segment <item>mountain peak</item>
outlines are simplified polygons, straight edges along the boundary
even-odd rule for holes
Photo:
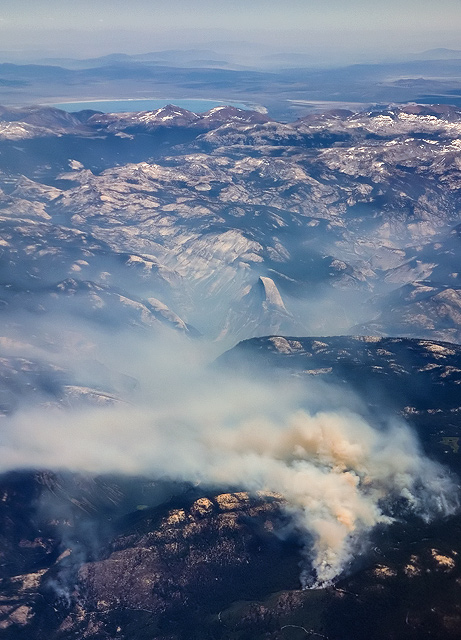
[[[287,311],[284,304],[280,293],[277,287],[272,279],[264,276],[260,276],[259,281],[262,286],[265,298],[263,303],[269,307],[275,308],[286,313]]]

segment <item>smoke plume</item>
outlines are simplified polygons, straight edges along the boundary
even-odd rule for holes
[[[385,426],[376,427],[359,414],[360,401],[329,388],[304,387],[291,380],[264,383],[207,372],[197,354],[183,346],[173,354],[158,347],[152,360],[139,358],[137,378],[142,378],[141,390],[127,402],[110,407],[67,410],[49,407],[30,409],[2,418],[0,446],[1,471],[29,468],[63,469],[94,474],[110,473],[144,475],[154,478],[197,483],[220,488],[239,486],[242,490],[276,492],[282,496],[294,527],[304,541],[305,566],[301,577],[305,586],[330,584],[343,572],[376,525],[391,523],[392,505],[399,503],[426,520],[454,513],[458,507],[457,489],[447,471],[422,453],[416,437],[406,423],[394,421]]]

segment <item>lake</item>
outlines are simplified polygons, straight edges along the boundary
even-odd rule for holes
[[[107,113],[114,113],[156,110],[169,104],[173,104],[179,107],[198,113],[202,113],[217,106],[228,105],[237,107],[243,109],[251,109],[250,105],[242,103],[202,99],[128,99],[67,102],[57,103],[50,105],[68,112],[74,112],[86,109],[101,111]]]

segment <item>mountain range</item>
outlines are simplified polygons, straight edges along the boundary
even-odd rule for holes
[[[457,638],[461,624],[459,478],[461,339],[460,201],[461,179],[461,110],[455,106],[410,103],[311,113],[291,122],[278,122],[272,114],[223,106],[198,114],[173,105],[140,113],[65,112],[49,106],[0,107],[0,409],[2,426],[0,496],[0,637],[8,639],[178,640],[215,638],[296,640],[307,635],[335,640]]]

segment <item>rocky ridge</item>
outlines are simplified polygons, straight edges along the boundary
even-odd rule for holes
[[[179,332],[189,339],[201,333],[226,345],[249,338],[219,361],[238,375],[242,368],[253,376],[287,376],[308,388],[357,393],[360,412],[376,422],[396,415],[409,421],[419,434],[425,452],[459,472],[459,391],[461,364],[460,337],[459,250],[460,112],[452,107],[411,105],[378,107],[368,112],[333,111],[288,124],[271,121],[264,115],[225,108],[198,115],[172,106],[139,114],[72,114],[40,108],[1,111],[0,157],[0,307],[1,317],[0,408],[5,421],[23,406],[63,408],[122,402],[133,398],[138,381],[109,369],[93,355],[100,335],[172,339]],[[147,479],[65,477],[43,471],[2,476],[0,510],[2,538],[0,631],[6,639],[119,638],[277,640],[315,634],[334,640],[421,638],[428,628],[435,639],[456,638],[460,628],[459,516],[436,524],[406,520],[386,532],[374,531],[373,547],[332,589],[299,591],[299,541],[284,529],[285,505],[279,496],[248,495],[238,487],[173,487]],[[368,335],[324,337],[327,333],[359,333]],[[59,506],[49,515],[48,505]]]
[[[58,140],[51,165],[38,167],[26,177],[12,172],[18,152],[5,141],[5,161],[0,208],[6,230],[16,220],[18,233],[32,234],[41,220],[50,223],[47,234],[65,226],[66,233],[87,234],[120,264],[126,254],[123,280],[142,298],[145,292],[170,307],[187,324],[197,324],[198,309],[212,305],[217,311],[211,330],[214,336],[236,334],[225,308],[235,308],[260,278],[271,278],[292,321],[291,331],[318,332],[318,320],[305,321],[310,315],[296,300],[317,298],[319,290],[336,306],[336,320],[350,315],[344,304],[338,304],[334,290],[349,290],[358,302],[350,322],[337,322],[334,331],[346,331],[373,319],[370,331],[394,333],[400,325],[393,317],[378,317],[396,284],[421,288],[417,282],[431,280],[428,286],[456,288],[459,277],[455,266],[442,275],[442,264],[446,264],[457,243],[455,226],[459,221],[459,149],[460,115],[456,107],[408,105],[355,113],[342,110],[307,117],[290,124],[277,123],[258,113],[220,106],[202,115],[169,106],[157,111],[137,114],[90,114],[83,124],[77,115],[41,108],[2,111],[5,126],[53,126],[72,134],[76,158],[60,158]],[[456,312],[449,312],[451,325],[447,326],[437,301],[421,308],[396,310],[409,328],[414,324],[425,338],[458,340]],[[272,332],[276,325],[262,321],[251,324],[261,335]],[[145,159],[135,162],[120,161],[130,148]],[[93,152],[85,156],[95,143],[103,152],[97,166]],[[42,258],[29,247],[27,260]],[[150,151],[137,147],[146,143],[151,138]],[[89,270],[81,264],[82,275]]]
[[[3,637],[8,638],[149,638],[183,640],[187,638],[262,638],[298,637],[299,629],[334,640],[396,637],[421,638],[429,629],[433,638],[456,638],[461,614],[458,602],[461,579],[458,515],[438,523],[398,519],[390,529],[376,530],[367,553],[331,588],[299,590],[299,545],[295,535],[286,535],[286,504],[279,494],[249,494],[236,489],[220,494],[201,486],[164,488],[149,479],[91,478],[43,473],[11,475],[3,480],[0,516],[5,534],[2,548],[0,621]],[[234,369],[264,365],[265,373],[294,375],[307,384],[314,378],[336,386],[347,380],[373,411],[373,404],[387,405],[386,392],[395,400],[387,410],[405,415],[417,430],[428,453],[459,471],[459,382],[461,374],[460,346],[429,341],[364,337],[296,338],[274,336],[244,342],[221,358],[219,364]],[[61,508],[36,510],[30,502],[46,505],[52,498]],[[373,379],[382,381],[380,398],[372,396]],[[86,535],[95,541],[86,547]],[[145,503],[135,504],[141,495]]]

